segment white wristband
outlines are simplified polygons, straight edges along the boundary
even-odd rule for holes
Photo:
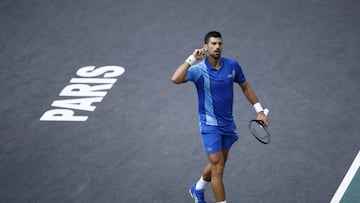
[[[191,67],[197,60],[195,57],[196,56],[191,55],[184,61],[190,64]]]
[[[264,110],[260,103],[258,102],[253,105],[253,106],[256,112],[259,113],[259,112],[264,111]]]

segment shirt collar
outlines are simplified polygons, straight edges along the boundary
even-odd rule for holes
[[[222,67],[223,63],[223,59],[221,56],[220,61],[220,65],[219,69],[215,69],[213,66],[208,63],[207,58],[206,56],[204,59],[204,61],[207,67],[208,68],[212,70],[220,70]]]

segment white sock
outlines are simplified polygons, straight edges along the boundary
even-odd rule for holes
[[[194,189],[199,190],[200,190],[204,189],[206,185],[208,182],[204,180],[202,176],[201,177],[197,183],[196,184],[196,188]]]
[[[226,200],[223,201],[219,202],[216,203],[226,203]]]

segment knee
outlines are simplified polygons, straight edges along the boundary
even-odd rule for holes
[[[217,176],[222,176],[223,170],[224,172],[225,164],[225,158],[223,153],[219,152],[211,155],[209,155],[210,164],[211,168],[211,175],[212,177]]]
[[[211,165],[211,169],[212,175],[221,176],[223,173],[225,166],[225,164],[221,162],[217,162],[219,163],[214,163]]]

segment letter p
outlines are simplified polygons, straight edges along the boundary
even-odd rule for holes
[[[75,113],[73,110],[65,109],[53,109],[45,112],[40,119],[40,121],[86,121],[88,118],[88,116],[74,116],[74,112]]]

